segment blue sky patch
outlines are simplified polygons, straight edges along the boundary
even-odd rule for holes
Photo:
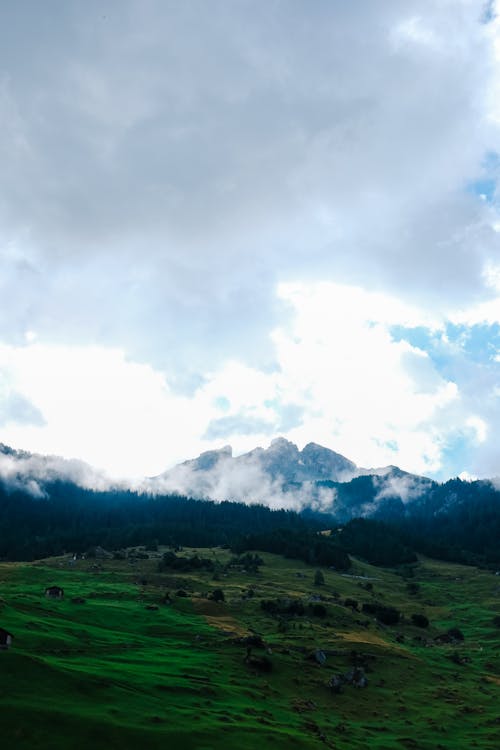
[[[492,364],[496,355],[500,350],[500,327],[499,323],[487,324],[478,324],[470,326],[447,323],[443,332],[437,331],[424,327],[417,327],[411,328],[399,325],[390,327],[390,333],[395,341],[406,341],[413,346],[426,352],[440,373],[445,374],[457,356],[463,357],[472,362],[482,364]]]

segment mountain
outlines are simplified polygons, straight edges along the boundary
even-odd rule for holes
[[[215,468],[217,464],[226,464],[226,468],[230,461],[236,466],[247,466],[251,463],[258,463],[270,478],[292,483],[323,480],[348,481],[359,473],[355,464],[343,456],[329,449],[312,442],[307,444],[301,452],[295,444],[281,437],[271,440],[269,448],[265,449],[258,447],[249,452],[233,458],[231,446],[226,446],[219,450],[213,450],[202,453],[199,457],[183,462],[181,466],[197,471],[209,471]],[[161,476],[168,476],[167,472]]]
[[[381,505],[387,510],[392,505],[391,516],[398,509],[400,515],[405,504],[422,496],[432,484],[431,480],[407,473],[394,466],[372,469],[361,468],[344,456],[330,449],[311,442],[301,450],[293,443],[280,437],[273,440],[267,449],[258,447],[247,453],[234,457],[230,446],[206,452],[173,468],[150,480],[150,488],[154,491],[162,490],[215,500],[236,500],[249,503],[262,502],[273,507],[286,507],[298,510],[308,508],[312,510],[333,513],[342,521],[357,515],[375,515]]]
[[[375,469],[363,469],[339,453],[312,442],[301,450],[293,443],[281,437],[273,440],[267,449],[259,447],[235,457],[230,446],[205,452],[196,458],[184,462],[158,476],[135,483],[111,482],[105,475],[80,461],[28,453],[0,444],[0,481],[11,490],[24,491],[39,499],[50,495],[56,483],[104,492],[129,491],[158,496],[175,494],[220,502],[226,500],[315,513],[331,513],[342,523],[356,517],[396,518],[408,515],[410,506],[416,510],[421,504],[429,513],[439,511],[443,502],[454,504],[454,498],[431,500],[428,493],[435,484],[431,480],[407,473],[394,466]]]
[[[405,547],[432,557],[499,568],[500,562],[500,495],[497,482],[485,480],[470,482],[453,479],[442,484],[390,467],[373,470],[360,469],[343,456],[313,443],[301,451],[289,441],[278,439],[267,449],[259,448],[234,458],[229,447],[205,453],[135,487],[111,482],[84,463],[51,456],[39,456],[0,445],[0,558],[26,559],[59,553],[64,549],[84,549],[97,544],[114,549],[159,540],[164,543],[198,546],[239,543],[242,537],[258,533],[260,545],[294,547],[298,546],[281,532],[286,528],[298,534],[350,527],[348,550],[368,559],[386,559],[396,539]],[[206,502],[211,498],[236,502]],[[350,519],[366,520],[362,524]]]

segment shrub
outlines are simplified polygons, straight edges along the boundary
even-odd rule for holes
[[[397,624],[400,619],[400,612],[393,607],[387,606],[374,602],[370,602],[362,604],[362,611],[367,614],[374,615],[382,624],[389,625]]]
[[[416,626],[422,628],[426,628],[429,626],[429,622],[428,618],[424,615],[419,613],[416,613],[411,616],[412,623]]]
[[[321,586],[325,584],[325,581],[324,576],[321,570],[316,570],[314,577],[314,585],[317,586]]]
[[[302,616],[305,612],[304,606],[301,600],[297,599],[278,599],[274,600],[261,600],[260,606],[262,610],[272,615]]]
[[[211,559],[200,557],[196,554],[191,557],[187,557],[177,556],[173,551],[168,551],[163,554],[162,558],[159,562],[158,567],[159,572],[162,572],[168,569],[180,570],[186,572],[201,570],[213,571],[215,568],[214,563]]]
[[[223,590],[219,588],[213,590],[212,594],[210,595],[210,599],[216,602],[221,602],[225,601],[225,596]]]
[[[400,612],[396,609],[392,607],[386,606],[380,606],[377,610],[376,616],[378,620],[382,623],[386,625],[393,625],[398,623],[400,619]]]
[[[310,605],[309,609],[312,615],[318,617],[325,617],[327,613],[327,611],[324,605],[320,604],[314,604]]]
[[[240,567],[250,573],[259,573],[259,567],[264,564],[263,560],[258,554],[248,553],[232,557],[229,563],[229,567]]]
[[[456,627],[451,627],[453,628],[448,629],[447,634],[449,637],[457,641],[462,641],[464,640],[464,636],[460,629]]]
[[[250,656],[246,662],[248,666],[249,666],[260,672],[268,673],[272,671],[272,663],[267,656],[258,656],[260,657]]]

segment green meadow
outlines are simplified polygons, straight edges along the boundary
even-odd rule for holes
[[[349,575],[322,568],[325,585],[314,585],[315,567],[262,552],[264,563],[255,574],[233,566],[215,577],[211,571],[157,572],[163,549],[142,560],[78,560],[62,557],[31,563],[0,563],[0,625],[15,635],[11,649],[0,651],[0,722],[2,750],[87,750],[179,748],[205,750],[234,747],[240,750],[330,747],[345,750],[408,748],[423,750],[482,748],[496,750],[500,747],[500,628],[492,621],[500,612],[500,578],[489,571],[425,559],[399,570],[382,569],[354,560]],[[307,609],[302,616],[273,616],[261,609],[261,600],[301,600]],[[344,674],[361,663],[369,684],[362,689],[346,683],[338,694],[327,686],[332,675]],[[402,614],[400,623],[387,627],[360,609],[370,601],[397,608]],[[250,656],[267,660],[268,672],[246,659],[247,649],[238,639],[259,633],[267,648],[253,648]],[[219,563],[223,572],[231,552],[217,548],[198,550],[199,554]],[[441,643],[435,639],[450,628],[459,628],[464,641]],[[47,599],[44,588],[54,584],[65,588],[63,600]],[[423,613],[429,620],[428,628],[416,627],[410,616]],[[215,588],[223,589],[225,601],[215,602],[208,597]],[[325,611],[315,616],[312,605],[320,595]],[[346,597],[358,601],[358,610],[344,604]],[[319,650],[326,658],[321,665],[315,658]],[[70,601],[81,596],[83,604]]]

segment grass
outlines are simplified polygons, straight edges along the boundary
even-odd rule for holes
[[[262,553],[265,563],[257,575],[231,568],[217,583],[208,572],[159,574],[156,555],[133,566],[127,561],[103,561],[98,571],[91,562],[56,558],[32,564],[0,564],[0,625],[15,634],[13,648],[0,652],[0,725],[3,750],[115,749],[172,747],[185,749],[238,748],[242,750],[329,747],[344,750],[407,748],[425,750],[481,748],[499,750],[500,632],[491,622],[499,611],[500,579],[485,571],[422,558],[410,578],[356,561],[349,576],[324,569],[325,586],[314,587],[314,567]],[[296,617],[283,624],[260,609],[260,600],[289,596],[307,598],[320,593],[326,598],[327,617]],[[235,642],[237,636],[259,632],[271,651],[272,673],[261,674],[244,664],[245,649]],[[361,602],[378,601],[401,610],[406,619],[395,627],[380,627],[374,619],[340,604],[348,596]],[[350,669],[355,650],[369,667],[367,689],[346,686],[341,694],[333,694],[326,685],[331,676]],[[458,626],[466,638],[462,644],[435,645],[434,636]],[[63,601],[45,598],[45,587],[54,583],[66,589]],[[425,631],[412,625],[410,617],[417,612],[425,613],[431,624]],[[199,550],[200,554],[227,563],[229,551]],[[328,654],[323,667],[306,657],[318,647]],[[218,604],[207,599],[207,592],[220,587],[227,601]],[[171,591],[172,605],[161,604],[166,590]],[[418,593],[409,594],[407,583],[418,583]],[[173,593],[181,587],[190,595],[182,599]],[[85,604],[72,604],[71,597],[85,597]],[[253,598],[242,598],[249,586],[254,590]],[[451,660],[456,652],[463,664]],[[371,581],[372,592],[363,587]],[[155,603],[158,610],[145,609]]]

